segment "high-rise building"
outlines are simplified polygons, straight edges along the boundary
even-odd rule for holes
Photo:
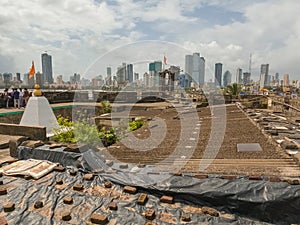
[[[122,65],[117,68],[116,76],[116,80],[118,84],[124,84],[126,80],[126,63],[122,63]]]
[[[215,86],[221,86],[222,84],[222,63],[216,63],[215,66]]]
[[[283,79],[283,86],[285,87],[289,87],[290,86],[289,75],[290,74],[284,74]]]
[[[131,83],[133,82],[133,73],[134,75],[133,68],[133,64],[128,64],[127,67],[126,76],[127,74],[126,78],[127,82],[128,80],[130,84]]]
[[[162,70],[162,62],[160,61],[156,61],[149,63],[149,87],[158,86],[159,84],[159,72],[163,71]]]
[[[236,77],[236,83],[238,84],[242,84],[243,83],[242,74],[243,76],[242,72],[242,69],[241,68],[237,68]]]
[[[42,73],[38,72],[35,74],[36,78],[36,84],[39,84],[41,88],[42,87],[44,86],[44,77]]]
[[[63,80],[62,75],[58,75],[56,81],[57,85],[62,85],[63,84]]]
[[[269,64],[262,64],[261,67],[260,82],[260,88],[263,88],[268,86],[268,82]]]
[[[193,53],[193,55],[186,55],[185,58],[185,70],[186,78],[190,77],[190,79],[189,83],[193,82],[191,81],[197,82],[200,87],[201,87],[204,85],[205,73],[205,61],[204,57],[200,57],[200,53]]]
[[[16,73],[17,80],[20,81],[21,81],[21,74],[20,73]]]
[[[251,83],[251,76],[250,72],[244,72],[243,75],[243,82],[242,82],[244,86],[250,85]]]
[[[134,79],[135,81],[139,80],[139,73],[134,73]]]
[[[231,84],[231,81],[232,75],[228,70],[224,73],[223,78],[223,86],[226,87],[230,84]]]
[[[42,72],[44,75],[44,81],[48,83],[48,84],[52,84],[53,83],[53,79],[52,64],[52,59],[51,55],[46,54],[48,53],[44,53],[41,55],[42,61]]]

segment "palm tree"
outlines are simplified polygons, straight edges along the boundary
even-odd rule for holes
[[[236,83],[231,84],[233,85],[228,85],[226,88],[225,92],[230,95],[232,96],[236,96],[234,97],[238,96],[242,89],[242,87]]]

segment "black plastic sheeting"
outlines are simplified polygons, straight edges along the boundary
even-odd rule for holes
[[[264,222],[275,224],[295,224],[300,223],[300,186],[290,184],[283,182],[253,181],[244,178],[233,180],[226,180],[215,177],[211,177],[207,179],[198,179],[188,175],[182,176],[172,176],[168,173],[151,173],[152,167],[148,166],[138,170],[136,165],[129,165],[128,169],[120,169],[118,164],[114,163],[112,168],[118,172],[112,173],[101,173],[95,182],[101,178],[122,186],[127,185],[138,187],[138,190],[145,192],[157,197],[157,199],[163,195],[169,195],[174,197],[175,202],[183,204],[192,205],[200,207],[205,206],[209,206],[217,209],[221,212],[234,214],[237,217],[231,221],[223,221],[223,218],[199,216],[192,221],[205,222],[209,224],[223,223],[227,224],[261,224]],[[47,147],[43,146],[36,149],[31,149],[24,147],[19,147],[18,152],[20,159],[26,159],[30,158],[47,160],[60,163],[65,166],[70,165],[80,167],[85,171],[101,167],[105,170],[109,169],[103,158],[92,150],[87,151],[81,154],[71,153],[61,153],[69,156],[59,156],[59,150],[53,151],[47,151]],[[117,211],[118,219],[128,221],[124,223],[118,220],[118,224],[143,224],[145,219],[136,215],[127,215],[124,217],[121,210]],[[177,208],[178,212],[172,212],[179,216],[182,211]],[[155,208],[160,208],[156,201]]]

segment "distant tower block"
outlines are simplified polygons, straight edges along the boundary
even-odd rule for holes
[[[45,126],[46,130],[47,136],[52,136],[53,134],[53,128],[59,128],[59,126],[57,120],[51,107],[47,99],[43,96],[41,96],[41,92],[39,89],[39,85],[35,85],[36,90],[34,92],[34,96],[30,97],[23,115],[21,120],[20,125],[33,126]]]

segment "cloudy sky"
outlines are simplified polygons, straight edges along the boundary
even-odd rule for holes
[[[168,64],[175,64],[184,68],[184,55],[198,51],[206,60],[206,80],[213,77],[214,65],[217,61],[223,63],[223,71],[229,70],[235,75],[236,68],[240,67],[246,72],[249,67],[249,56],[252,52],[252,71],[254,80],[258,79],[261,64],[270,63],[270,75],[278,72],[281,76],[287,72],[294,79],[300,79],[300,62],[299,58],[300,42],[300,1],[293,0],[142,0],[49,0],[0,0],[0,73],[7,72],[28,72],[32,60],[35,60],[36,71],[41,71],[41,54],[45,51],[52,55],[54,76],[62,74],[66,80],[75,72],[87,77],[91,76],[91,72],[106,75],[106,66],[110,66],[114,69],[123,62],[136,64],[137,72],[143,73],[149,60],[162,60],[165,53]]]

